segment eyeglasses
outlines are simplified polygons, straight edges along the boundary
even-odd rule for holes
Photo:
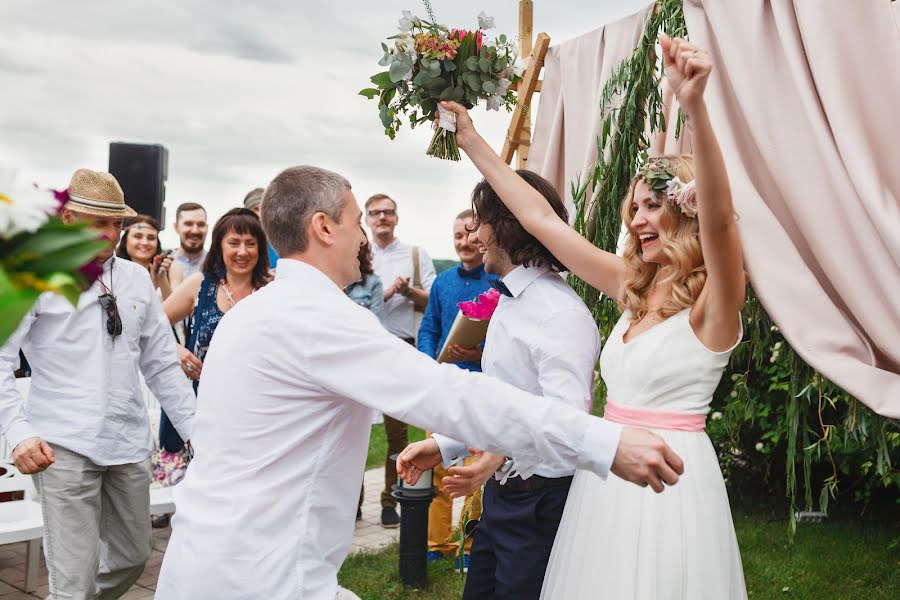
[[[102,308],[107,314],[106,328],[109,334],[114,337],[122,334],[123,326],[117,305],[115,296],[111,293],[106,293],[97,297]]]
[[[368,217],[372,218],[376,218],[383,214],[386,217],[394,217],[397,213],[396,209],[383,209],[381,210],[368,210],[367,213]]]

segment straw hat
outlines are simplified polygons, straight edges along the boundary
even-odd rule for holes
[[[68,188],[69,199],[64,208],[83,214],[100,217],[129,217],[138,214],[134,210],[125,204],[123,190],[113,175],[103,172],[97,172],[86,169],[79,169],[73,175]]]
[[[260,204],[263,200],[264,192],[265,190],[262,188],[256,188],[248,193],[243,200],[243,204],[246,209],[251,209]]]

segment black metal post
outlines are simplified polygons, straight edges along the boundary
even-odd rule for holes
[[[435,488],[421,489],[412,489],[395,483],[392,487],[392,496],[398,500],[401,508],[400,520],[399,569],[400,579],[404,586],[420,589],[424,589],[427,585],[427,542],[429,506],[435,494]]]

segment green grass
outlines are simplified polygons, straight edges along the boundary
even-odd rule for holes
[[[800,525],[793,546],[787,541],[787,520],[772,520],[769,514],[741,512],[737,508],[733,517],[741,550],[749,597],[753,600],[790,599],[892,600],[900,597],[900,554],[895,544],[899,533],[895,522],[887,526],[850,520]],[[459,574],[454,572],[451,559],[429,564],[427,591],[404,589],[398,579],[398,547],[394,545],[376,553],[351,555],[346,561],[339,574],[340,584],[355,592],[364,600],[401,600],[426,598],[430,600],[457,600],[461,597],[463,582]]]
[[[386,457],[386,450],[387,446],[385,430],[383,424],[380,424],[372,426],[366,465],[367,469],[383,465]],[[408,426],[409,443],[424,439],[424,431],[414,426]]]
[[[750,600],[799,599],[884,600],[900,598],[900,525],[891,507],[883,507],[864,521],[853,517],[834,515],[824,524],[799,524],[793,544],[788,539],[786,515],[770,508],[774,501],[763,500],[733,507],[733,514]],[[378,552],[352,555],[345,562],[339,574],[340,584],[354,591],[364,600],[405,600],[409,599],[458,600],[462,595],[463,579],[453,569],[453,561],[447,560],[430,563],[428,573],[429,587],[424,591],[405,589],[398,580],[398,546],[394,545]],[[383,465],[386,449],[386,439],[383,425],[374,425],[372,431],[366,468]],[[410,442],[425,439],[423,430],[409,426]]]

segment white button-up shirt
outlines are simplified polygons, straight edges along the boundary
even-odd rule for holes
[[[583,411],[590,411],[593,395],[593,374],[600,348],[599,331],[587,307],[562,278],[547,267],[530,267],[518,266],[502,279],[513,297],[502,296],[490,321],[482,361],[483,372],[533,394],[546,397]],[[563,477],[575,473],[571,465],[536,463],[533,457],[513,456],[515,473],[526,478],[532,474],[548,477]],[[466,455],[468,445],[435,433],[445,467],[449,466]]]
[[[409,277],[411,288],[414,281],[414,267],[412,259],[412,246],[396,240],[382,250],[377,244],[372,244],[374,271],[382,281],[384,287],[390,287],[399,276]],[[409,339],[415,337],[414,316],[414,303],[412,299],[396,293],[384,303],[384,327],[391,333],[401,338]],[[422,289],[429,292],[436,275],[432,261],[425,248],[419,247],[420,282]]]
[[[174,337],[148,273],[142,266],[126,260],[113,258],[105,262],[101,280],[113,289],[123,326],[122,334],[113,338],[106,329],[107,316],[97,299],[104,291],[98,280],[80,296],[77,309],[61,296],[50,293],[42,294],[13,335],[0,350],[0,427],[12,447],[28,437],[36,436],[82,455],[99,465],[113,465],[139,462],[149,457],[154,447],[139,377],[139,371],[182,437],[189,440],[196,401],[191,384],[180,368]],[[12,372],[18,363],[18,351],[21,346],[32,369],[30,392],[25,403],[16,389]]]
[[[193,439],[195,455],[184,479],[174,489],[177,510],[157,589],[157,599],[279,599],[333,600],[337,592],[337,572],[351,547],[357,501],[365,465],[372,407],[419,427],[444,431],[494,451],[537,456],[606,474],[615,454],[620,428],[570,407],[530,395],[497,380],[450,365],[441,365],[386,331],[370,311],[353,303],[324,273],[303,262],[281,258],[274,281],[230,310],[219,324],[203,367]]]

